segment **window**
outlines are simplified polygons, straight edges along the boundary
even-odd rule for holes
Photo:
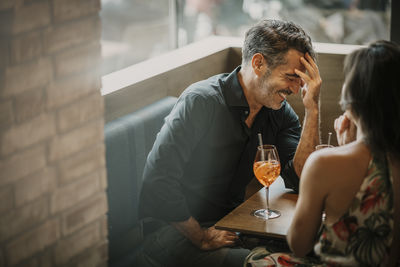
[[[113,72],[175,48],[189,44],[211,35],[234,36],[242,37],[247,28],[262,18],[270,18],[290,20],[302,26],[315,42],[354,44],[365,44],[376,39],[389,39],[390,33],[390,14],[392,5],[390,0],[168,0],[102,0],[102,33],[103,75]]]
[[[272,18],[292,21],[302,26],[315,42],[351,44],[365,44],[378,39],[389,39],[390,7],[390,0],[261,0],[181,0],[178,14],[181,16],[179,26],[179,44],[183,45],[200,39],[212,34],[231,36],[243,36],[246,29],[251,25],[263,18]]]
[[[165,52],[171,49],[170,44],[169,28],[170,26],[169,5],[168,1],[162,0],[101,0],[102,8],[100,13],[102,24],[102,52],[103,62],[102,71],[103,75],[116,71],[149,58]]]

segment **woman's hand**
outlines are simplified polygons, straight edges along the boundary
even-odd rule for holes
[[[339,146],[355,141],[356,140],[357,132],[357,128],[353,121],[351,120],[349,115],[345,112],[344,114],[335,119],[334,126]]]

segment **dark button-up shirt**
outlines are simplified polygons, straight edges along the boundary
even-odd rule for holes
[[[244,200],[245,187],[254,176],[252,167],[258,143],[257,134],[262,133],[264,144],[273,144],[277,147],[282,167],[281,175],[284,179],[286,187],[297,190],[299,181],[293,167],[293,158],[300,136],[301,129],[298,117],[288,103],[284,102],[278,111],[263,107],[257,115],[251,129],[246,126],[245,121],[249,113],[249,107],[238,79],[239,67],[231,73],[217,75],[189,86],[182,94],[166,120],[157,137],[153,147],[148,156],[144,172],[144,180],[140,198],[139,211],[141,217],[150,217],[168,222],[175,221],[183,221],[192,216],[200,222],[214,222],[220,219]]]

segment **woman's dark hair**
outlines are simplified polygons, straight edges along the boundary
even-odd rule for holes
[[[302,28],[292,22],[276,20],[262,20],[247,31],[245,35],[244,44],[242,50],[242,65],[245,65],[250,62],[254,54],[259,53],[263,55],[271,69],[275,68],[277,66],[285,63],[285,56],[289,49],[295,49],[303,53],[309,53],[315,61],[315,53],[312,46],[311,39],[304,31]]]
[[[367,48],[362,48],[353,52],[346,57],[344,64],[344,72],[345,76],[344,89],[341,99],[341,104],[343,109],[348,109],[360,120],[361,126],[365,135],[365,140],[374,152],[380,154],[389,153],[400,159],[400,47],[396,43],[381,40],[370,44]]]

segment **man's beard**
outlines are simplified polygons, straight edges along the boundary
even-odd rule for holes
[[[263,99],[263,105],[268,108],[277,109],[279,109],[282,105],[282,103],[281,103],[279,108],[275,106],[278,104],[276,103],[274,98],[275,96],[274,94],[276,90],[274,89],[274,85],[273,85],[268,81],[269,75],[270,77],[271,72],[267,72],[262,78],[260,81],[259,87],[260,89],[263,93],[262,95]]]

